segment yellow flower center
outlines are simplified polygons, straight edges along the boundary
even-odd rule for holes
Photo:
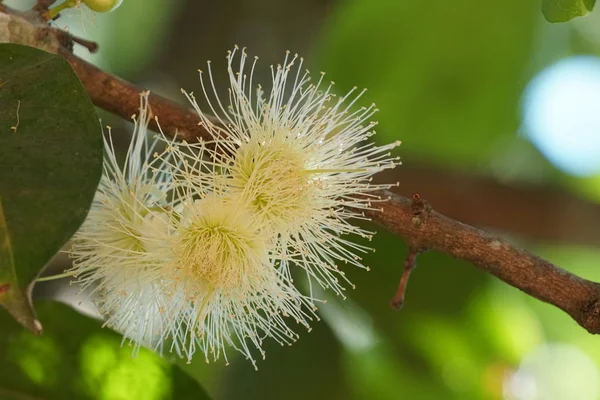
[[[230,186],[234,194],[240,195],[249,202],[255,213],[264,221],[282,230],[302,222],[307,214],[306,207],[313,195],[312,187],[309,174],[305,173],[305,160],[307,156],[291,145],[289,141],[276,137],[264,142],[252,141],[241,146],[236,153],[234,162],[231,168],[231,178]]]
[[[188,206],[183,217],[181,234],[176,250],[176,267],[183,273],[182,277],[192,289],[188,294],[192,297],[217,289],[225,293],[242,292],[254,282],[256,268],[262,268],[269,258],[265,245],[256,231],[250,218],[221,197],[212,196]]]

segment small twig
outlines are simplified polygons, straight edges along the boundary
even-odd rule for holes
[[[416,266],[417,256],[426,250],[421,249],[417,249],[409,248],[409,252],[404,262],[404,270],[402,275],[396,292],[391,302],[391,307],[396,310],[401,309],[404,303],[406,289],[411,272]]]
[[[73,48],[73,44],[76,43],[86,48],[90,53],[94,53],[98,51],[99,46],[96,42],[77,37],[73,35],[66,31],[54,28],[50,28],[53,32],[56,37],[65,49],[72,52]]]
[[[414,244],[409,240],[407,240],[410,248],[404,263],[404,270],[402,275],[396,292],[391,302],[391,307],[398,311],[403,306],[406,289],[411,272],[416,266],[417,259],[418,255],[428,250],[423,247],[419,247],[419,244],[415,242]],[[432,210],[430,205],[417,193],[412,196],[411,210],[412,218],[412,223],[416,226],[420,226],[427,221]]]
[[[98,51],[99,47],[99,46],[96,42],[73,36],[71,36],[71,40],[76,43],[86,48],[87,48],[90,53],[94,53]]]

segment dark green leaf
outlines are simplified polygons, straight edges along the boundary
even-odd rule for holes
[[[593,10],[596,0],[543,0],[542,5],[542,12],[546,20],[552,23],[565,22],[577,17],[586,15]]]
[[[4,400],[38,399],[51,400],[75,399],[122,400],[138,399],[153,400],[201,400],[209,398],[203,389],[191,378],[161,357],[143,348],[136,357],[132,357],[132,347],[121,345],[121,336],[100,326],[100,322],[81,315],[67,306],[59,303],[44,302],[37,305],[38,316],[44,325],[44,335],[38,336],[23,330],[5,314],[0,315],[0,398]]]
[[[23,325],[35,331],[40,330],[27,296],[28,287],[47,262],[54,256],[77,229],[85,218],[101,174],[102,156],[102,140],[101,129],[93,105],[77,77],[63,57],[25,46],[10,44],[0,44],[0,205],[4,212],[0,216],[0,289],[0,304],[7,308]]]

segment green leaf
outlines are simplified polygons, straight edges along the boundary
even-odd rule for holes
[[[132,357],[132,347],[121,345],[122,337],[111,330],[101,328],[100,322],[84,316],[60,303],[43,302],[37,305],[38,316],[44,325],[44,335],[36,336],[22,329],[5,314],[0,314],[0,398],[4,400],[39,399],[51,400],[74,399],[123,400],[135,399],[156,400],[201,400],[209,398],[205,391],[192,379],[175,366],[149,350],[142,348],[136,357]]]
[[[25,46],[10,44],[0,44],[0,211],[0,303],[26,327],[36,332],[42,331],[28,299],[28,291],[34,278],[80,226],[87,213],[101,175],[102,161],[102,139],[101,128],[92,103],[77,77],[63,57]]]
[[[542,13],[547,21],[553,23],[566,22],[574,18],[587,15],[593,10],[596,0],[543,0],[542,5]]]
[[[25,292],[16,286],[16,274],[14,268],[14,260],[12,252],[12,247],[5,216],[3,210],[2,203],[0,200],[0,298],[0,302],[14,317],[21,324],[36,333],[41,333],[41,325],[35,317],[28,297]]]

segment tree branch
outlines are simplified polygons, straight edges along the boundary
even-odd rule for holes
[[[406,240],[411,250],[406,263],[405,284],[418,252],[428,249],[443,252],[472,264],[536,298],[562,309],[590,333],[600,333],[600,284],[583,279],[507,242],[499,237],[451,219],[435,211],[420,197],[410,199],[382,190],[378,195],[389,200],[381,203],[381,211],[367,211],[366,215],[377,223]],[[96,105],[108,111],[127,119],[138,110],[140,89],[118,78],[108,74],[75,56],[65,46],[60,46],[55,52],[62,54],[72,66]],[[189,141],[201,138],[209,139],[210,135],[199,123],[199,118],[195,113],[162,97],[154,95],[149,100],[153,113],[158,116],[165,133],[172,136],[177,132],[179,138]],[[38,28],[38,34],[45,40],[43,48],[51,52],[53,46],[47,46],[48,27]],[[397,300],[401,301],[404,291],[402,281]],[[20,43],[20,39],[11,34],[10,41]],[[6,7],[0,7],[0,11],[6,11]]]
[[[600,334],[600,284],[583,279],[507,242],[499,237],[449,218],[427,207],[418,206],[417,201],[383,191],[377,194],[390,200],[381,203],[381,211],[366,211],[367,216],[393,233],[405,239],[411,249],[429,249],[446,253],[456,258],[467,261],[507,283],[538,299],[551,304],[563,310],[589,332],[595,334]]]
[[[63,55],[75,71],[95,105],[105,110],[128,120],[139,111],[139,95],[142,90],[133,85],[103,71],[91,64],[73,55],[68,49],[63,48],[58,52]],[[200,125],[200,119],[197,114],[159,95],[152,94],[148,97],[153,114],[159,116],[161,127],[166,135],[190,142],[194,142],[200,139],[211,140],[211,135]],[[150,127],[157,132],[158,127],[152,118]]]
[[[409,197],[416,192],[436,206],[437,211],[467,224],[486,229],[490,228],[497,232],[506,232],[522,238],[542,242],[581,245],[600,247],[600,205],[567,192],[563,188],[546,185],[511,183],[501,183],[491,177],[427,166],[406,163],[402,167],[386,171],[376,176],[376,182],[400,182],[400,186],[391,189],[394,193]]]

